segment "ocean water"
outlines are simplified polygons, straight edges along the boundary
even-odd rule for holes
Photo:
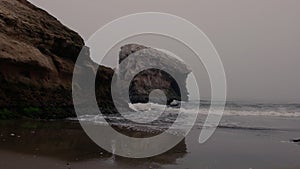
[[[126,119],[122,116],[110,115],[105,117],[101,115],[84,115],[72,120],[88,121],[100,125],[108,125],[107,120],[111,124],[138,130],[150,130],[154,129],[163,131],[170,127],[175,122],[178,130],[187,127],[191,127],[191,125],[199,128],[206,127],[211,127],[209,126],[205,126],[205,122],[210,105],[210,101],[200,101],[200,108],[197,108],[196,100],[189,103],[181,102],[181,109],[174,107],[167,107],[164,105],[153,103],[147,103],[129,104],[129,107],[135,111],[129,112],[124,112],[127,118],[140,121],[145,121],[145,123],[136,123]],[[266,104],[231,102],[227,102],[223,114],[222,119],[217,127],[222,128],[241,129],[248,130],[288,130],[286,129],[300,130],[300,124],[297,123],[300,118],[300,104]],[[182,119],[176,121],[179,112],[183,113]],[[150,119],[156,119],[151,122],[146,123],[146,121]],[[197,118],[194,124],[195,112],[197,114]],[[156,115],[161,113],[159,119]]]

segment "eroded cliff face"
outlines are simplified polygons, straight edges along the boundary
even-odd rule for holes
[[[153,90],[158,89],[163,91],[167,98],[167,104],[170,104],[173,100],[186,101],[188,98],[188,92],[186,88],[186,80],[190,70],[184,63],[177,59],[161,51],[148,47],[136,44],[129,44],[122,47],[119,56],[119,60],[121,64],[120,69],[119,76],[121,80],[127,81],[131,80],[129,91],[129,97],[132,103],[145,103],[149,101],[149,95]],[[133,79],[130,79],[134,73],[139,69],[148,66],[155,67],[159,67],[145,70],[135,75]],[[154,101],[160,103],[165,102],[159,99]],[[161,69],[167,70],[167,72]]]
[[[81,50],[87,59],[86,65],[83,65],[83,69],[88,68],[94,64],[89,56],[89,48],[84,46],[84,41],[79,35],[62,24],[55,18],[43,10],[36,7],[25,0],[0,0],[0,106],[0,119],[25,117],[46,119],[59,118],[74,117],[75,115],[72,98],[72,79],[75,62]],[[161,70],[147,70],[139,73],[133,80],[131,84],[129,93],[131,102],[136,103],[141,103],[148,102],[150,92],[154,89],[160,89],[165,92],[169,103],[173,100],[186,100],[188,96],[185,86],[187,75],[190,72],[186,66],[176,59],[170,59],[165,53],[145,46],[134,44],[123,46],[120,52],[120,63],[130,55],[134,55],[140,58],[146,57],[146,62],[154,64],[161,64],[176,74],[177,81],[167,73]],[[111,68],[101,66],[95,71],[96,77],[96,96],[100,110],[104,113],[117,113],[114,104],[121,104],[126,110],[128,107],[127,103],[121,101],[114,103],[111,96],[111,83],[114,72]],[[125,80],[128,74],[143,64],[145,60],[132,60],[127,64],[125,64],[125,71],[119,76]],[[154,56],[160,58],[165,59],[166,63],[162,62],[152,61]],[[183,86],[183,90],[180,90],[178,86]]]
[[[57,19],[50,15],[45,11],[36,7],[25,0],[0,0],[0,84],[0,115],[4,118],[22,117],[23,116],[35,118],[61,118],[75,116],[72,101],[71,83],[74,65],[79,53],[84,45],[83,39],[75,32],[61,24]],[[105,83],[98,83],[97,92],[103,94],[100,98],[101,105],[112,104],[104,97],[109,95],[109,85]],[[98,73],[102,75],[97,78],[101,81],[106,81],[111,78],[113,73],[112,69],[100,66]]]
[[[0,71],[4,78],[10,81],[15,81],[27,83],[31,83],[37,85],[49,86],[58,85],[69,87],[69,83],[72,77],[73,65],[84,43],[83,39],[75,32],[62,25],[58,20],[50,15],[46,12],[36,7],[24,0],[0,0],[0,49],[1,53],[0,58],[1,63]]]

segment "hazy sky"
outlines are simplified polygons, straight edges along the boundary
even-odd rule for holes
[[[252,101],[261,102],[291,102],[300,103],[300,9],[300,1],[296,0],[223,0],[216,1],[210,0],[104,0],[29,0],[34,4],[43,8],[56,17],[63,23],[79,33],[86,40],[100,27],[114,19],[131,13],[151,11],[171,13],[187,19],[192,22],[208,35],[219,53],[224,65],[227,77],[228,89],[228,100]]]

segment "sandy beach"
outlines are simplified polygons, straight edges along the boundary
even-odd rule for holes
[[[299,136],[300,128],[299,124],[300,118],[293,118],[253,116],[225,116],[222,121],[220,126],[210,140],[202,145],[197,142],[201,128],[201,126],[195,126],[185,140],[168,152],[152,158],[142,159],[129,159],[113,155],[105,151],[92,142],[84,132],[77,121],[30,121],[26,120],[10,121],[1,121],[0,167],[7,168],[21,169],[25,166],[32,168],[56,169],[82,169],[80,168],[99,169],[142,169],[156,168],[167,169],[209,169],[207,168],[220,169],[228,168],[235,169],[239,169],[243,168],[250,169],[295,169],[300,168],[300,145],[292,142],[290,140]],[[232,121],[237,121],[253,125],[243,126],[234,126]],[[226,125],[229,121],[231,125]]]

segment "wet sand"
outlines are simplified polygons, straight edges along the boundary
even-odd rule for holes
[[[214,169],[239,169],[243,168],[248,169],[300,169],[300,145],[289,141],[290,139],[295,138],[300,135],[300,119],[285,119],[259,118],[258,120],[252,117],[243,117],[245,121],[255,121],[258,127],[262,123],[268,123],[275,127],[266,129],[260,128],[220,127],[209,141],[203,144],[197,143],[201,127],[195,126],[185,140],[168,152],[152,158],[142,159],[131,159],[115,156],[105,151],[92,142],[84,132],[76,121],[31,121],[27,120],[11,121],[0,121],[0,163],[1,169],[22,169],[26,168],[35,169],[56,169],[80,169],[85,168],[94,169],[147,169],[151,168],[172,169],[205,169],[209,168]],[[280,124],[280,130],[273,124]]]

